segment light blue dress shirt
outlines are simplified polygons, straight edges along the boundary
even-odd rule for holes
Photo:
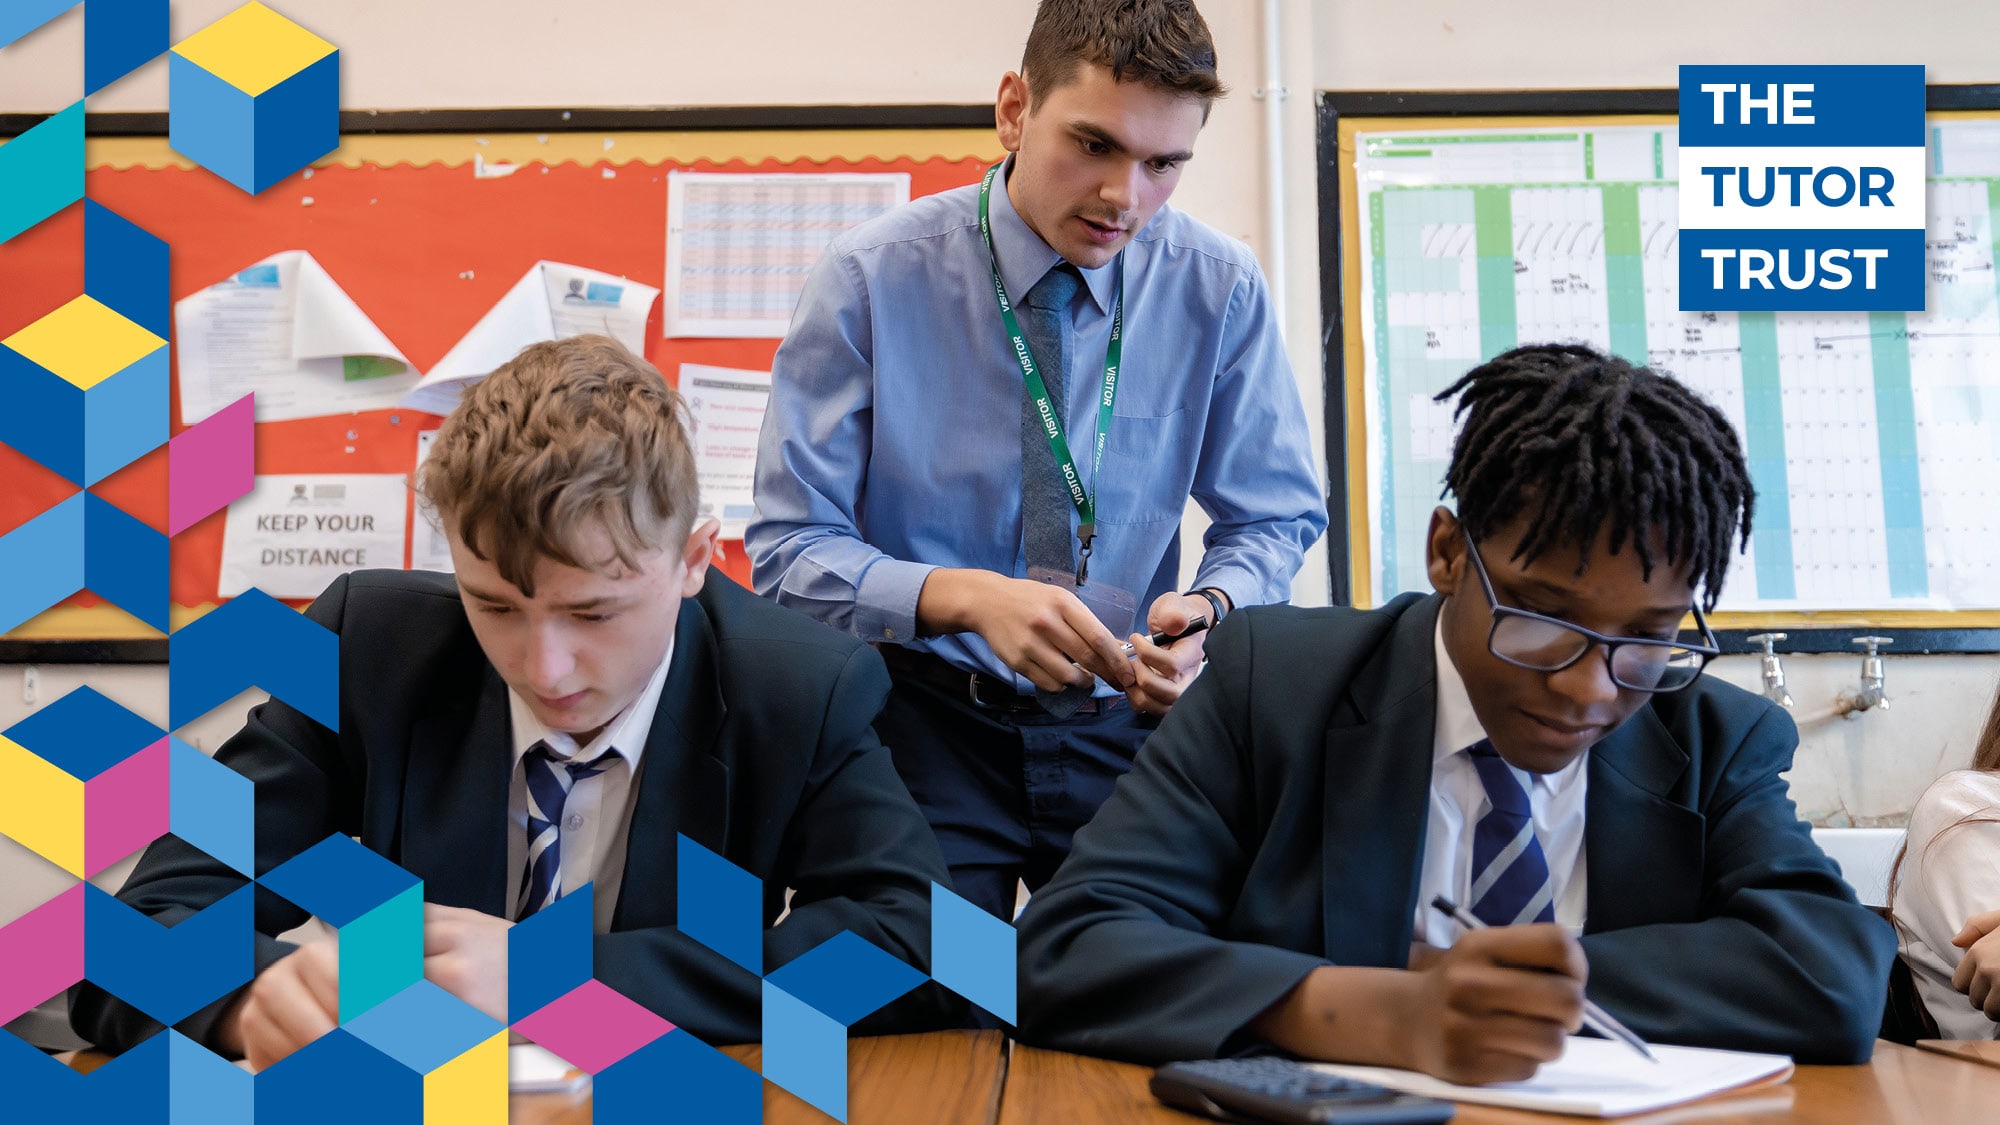
[[[755,486],[757,514],[745,537],[757,591],[861,638],[909,645],[1033,691],[973,633],[917,639],[916,610],[922,582],[937,567],[977,568],[1024,578],[1021,507],[1022,378],[999,315],[972,185],[917,200],[839,237],[812,269],[774,365],[773,393],[760,437]],[[1195,585],[1221,588],[1237,606],[1286,600],[1304,552],[1325,531],[1327,515],[1302,409],[1261,273],[1246,246],[1164,206],[1111,265],[1086,271],[1065,336],[1065,419],[1085,487],[1092,485],[1096,411],[1119,268],[1125,269],[1125,341],[1115,408],[1097,485],[1097,533],[1088,578],[1136,594],[1140,624],[1152,599],[1177,585],[1181,518],[1191,495],[1212,519]],[[1059,259],[996,187],[990,205],[1002,283],[1017,303]]]

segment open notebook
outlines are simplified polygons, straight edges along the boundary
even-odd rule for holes
[[[1649,1063],[1623,1044],[1605,1039],[1571,1037],[1561,1059],[1545,1065],[1528,1081],[1464,1087],[1424,1074],[1404,1070],[1333,1064],[1311,1064],[1313,1068],[1372,1082],[1399,1090],[1451,1100],[1581,1116],[1612,1117],[1673,1105],[1764,1079],[1789,1077],[1793,1064],[1786,1056],[1649,1044],[1660,1062]]]

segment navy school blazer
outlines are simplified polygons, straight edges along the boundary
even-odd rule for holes
[[[676,927],[676,836],[683,833],[761,879],[766,973],[847,928],[920,969],[929,969],[929,884],[951,885],[934,837],[870,727],[887,696],[888,678],[878,655],[866,645],[748,592],[712,569],[700,593],[682,602],[672,660],[646,744],[620,893],[610,932],[594,936],[595,977],[710,1043],[758,1040],[761,985],[755,976],[682,934]],[[276,698],[258,707],[216,756],[256,783],[256,870],[264,873],[333,833],[345,833],[424,879],[426,901],[507,917],[520,874],[506,869],[511,743],[506,685],[478,647],[451,575],[365,570],[338,579],[309,609],[309,617],[340,635],[340,732],[334,733]],[[118,897],[169,925],[243,886],[243,877],[172,836],[151,845]],[[75,997],[71,1019],[80,1035],[108,1050],[125,1050],[158,1029],[158,1023],[86,983]],[[932,985],[865,1023],[873,1032],[947,1025],[964,1015]],[[258,971],[294,948],[274,937],[304,921],[305,912],[262,890],[256,904]],[[182,1032],[212,1044],[213,1023],[234,993],[182,1022]],[[790,913],[775,926],[790,887]]]

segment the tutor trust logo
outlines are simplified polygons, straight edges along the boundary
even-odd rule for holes
[[[1924,307],[1925,227],[1925,92],[1922,66],[1682,66],[1679,87],[1679,263],[1681,310],[1918,311]]]

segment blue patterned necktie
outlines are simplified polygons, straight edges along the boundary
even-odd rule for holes
[[[1483,739],[1467,750],[1492,806],[1474,828],[1470,911],[1487,925],[1500,926],[1554,921],[1553,892],[1546,857],[1533,829],[1529,797],[1504,760],[1500,758],[1489,741]]]
[[[1069,572],[1075,569],[1072,505],[1032,396],[1024,389],[1022,426],[1022,508],[1024,555],[1027,566]],[[1065,403],[1066,365],[1063,330],[1070,317],[1070,307],[1084,280],[1068,262],[1059,262],[1025,295],[1019,306],[1022,333],[1035,359],[1059,423],[1067,424]],[[1086,686],[1056,692],[1036,691],[1043,709],[1056,718],[1069,718],[1092,692]]]
[[[526,919],[558,899],[565,891],[561,878],[561,840],[566,800],[575,782],[603,772],[610,750],[585,763],[558,756],[544,741],[536,741],[523,758],[527,795],[527,868],[518,920]]]

